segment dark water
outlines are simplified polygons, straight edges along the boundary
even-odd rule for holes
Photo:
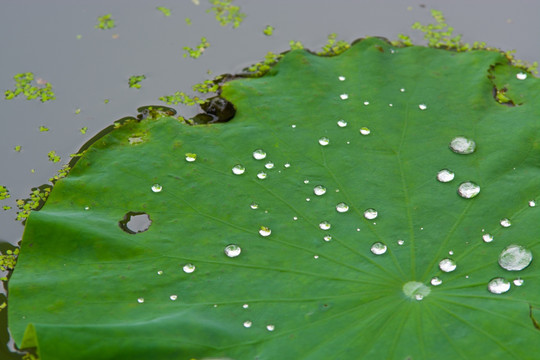
[[[199,5],[189,0],[149,0],[86,1],[80,0],[14,1],[2,0],[0,6],[0,90],[14,89],[14,74],[28,72],[51,83],[57,99],[47,103],[19,98],[7,101],[0,97],[1,118],[0,143],[0,183],[10,190],[11,198],[0,202],[0,206],[9,205],[13,210],[0,211],[0,248],[2,252],[20,241],[24,227],[16,221],[15,199],[27,198],[31,188],[45,184],[87,140],[119,118],[136,114],[139,106],[162,103],[157,98],[179,91],[190,92],[191,86],[223,73],[237,73],[245,67],[261,60],[268,51],[278,53],[288,49],[290,40],[299,40],[309,49],[320,50],[330,33],[338,33],[338,38],[350,42],[361,37],[373,35],[396,39],[399,33],[409,34],[417,44],[423,43],[421,33],[409,28],[416,21],[426,24],[432,22],[429,9],[441,10],[456,33],[462,33],[466,42],[485,41],[488,45],[506,50],[515,49],[517,58],[532,62],[540,59],[540,47],[538,43],[540,2],[533,0],[438,0],[434,1],[402,0],[242,0],[234,1],[247,16],[236,30],[230,25],[223,27],[206,11],[210,6],[208,0],[201,0]],[[6,310],[0,310],[0,359],[21,358],[9,350],[13,348],[6,327]],[[211,45],[199,59],[183,58],[182,47],[198,45],[203,35]],[[98,16],[111,13],[117,27],[109,30],[94,29]],[[128,88],[128,78],[133,75],[145,75],[141,89]],[[57,163],[48,161],[47,153],[53,150],[63,159]],[[180,114],[192,117],[198,110],[176,107]],[[172,15],[166,18],[155,6],[171,8]],[[265,36],[262,31],[267,24],[275,28],[273,36]],[[5,301],[5,282],[0,293],[0,305]],[[40,125],[49,128],[48,132],[39,132]],[[22,146],[22,152],[13,151],[16,145]],[[89,128],[85,135],[79,131],[82,127]],[[193,25],[187,25],[185,19],[190,18]]]

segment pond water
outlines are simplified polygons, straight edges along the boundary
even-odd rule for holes
[[[506,50],[516,49],[516,58],[532,62],[540,59],[540,49],[537,45],[536,17],[540,10],[540,3],[524,0],[509,2],[504,0],[452,1],[385,0],[381,1],[319,0],[238,0],[234,2],[247,16],[237,29],[230,24],[222,27],[208,11],[211,6],[208,0],[161,0],[153,3],[146,0],[82,1],[51,0],[46,2],[24,0],[0,3],[0,90],[14,89],[13,75],[31,71],[40,82],[51,82],[57,100],[42,103],[38,100],[29,101],[20,96],[11,100],[0,99],[2,111],[2,130],[0,136],[0,184],[8,188],[11,196],[0,204],[12,208],[0,212],[0,250],[2,254],[18,245],[24,228],[16,220],[16,199],[28,198],[32,188],[46,184],[83,144],[117,119],[138,114],[136,108],[144,105],[163,104],[158,98],[179,91],[190,93],[193,85],[223,73],[238,73],[245,67],[261,60],[268,51],[278,53],[289,49],[289,40],[301,41],[307,49],[318,50],[324,45],[329,34],[337,32],[339,40],[351,41],[369,35],[386,37],[394,41],[400,33],[410,34],[415,43],[423,44],[422,34],[409,28],[416,20],[424,24],[433,22],[429,9],[441,10],[457,34],[462,33],[465,42],[485,41],[488,45]],[[18,359],[6,325],[6,312],[4,308],[0,313],[0,359]],[[201,37],[205,37],[210,45],[198,59],[184,58],[183,46],[194,47],[201,42]],[[98,17],[111,13],[116,27],[106,30],[97,29]],[[128,87],[128,79],[134,75],[146,75],[139,89]],[[188,118],[197,113],[199,109],[177,106],[178,113]],[[2,282],[0,305],[6,301],[6,282]],[[62,159],[58,162],[50,161],[48,155],[52,150]],[[157,5],[171,9],[170,17],[157,10]],[[268,24],[275,29],[270,37],[262,32]]]

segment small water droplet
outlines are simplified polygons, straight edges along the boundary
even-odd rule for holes
[[[470,139],[460,136],[453,138],[449,145],[450,149],[454,152],[458,154],[470,154],[474,152],[476,147],[476,146],[475,142],[471,139]]]
[[[522,72],[516,74],[516,78],[519,80],[525,80],[527,78],[527,74]]]
[[[342,119],[340,119],[337,123],[338,126],[344,128],[342,127],[346,127],[348,123],[346,123],[348,122]]]
[[[275,330],[275,326],[271,324],[270,324],[266,326],[266,329],[269,331],[273,331]]]
[[[439,268],[444,272],[451,272],[455,270],[457,266],[454,260],[448,258],[444,258],[446,259],[441,260],[439,264]]]
[[[328,242],[332,240],[332,236],[328,235],[325,235],[327,236],[323,236],[325,237],[323,238],[325,242]]]
[[[507,280],[503,278],[498,277],[493,279],[488,283],[488,291],[489,291],[494,294],[501,294],[506,292],[510,289],[511,285]]]
[[[188,162],[192,162],[196,161],[197,157],[197,154],[193,153],[186,153],[185,156],[185,160]]]
[[[154,184],[151,188],[152,191],[156,193],[162,191],[162,186],[158,184]]]
[[[306,200],[308,203],[311,199],[310,198],[306,198]]]
[[[257,175],[257,178],[263,180],[261,179],[266,179],[267,175],[266,173],[261,171],[261,173],[260,171]]]
[[[498,261],[500,266],[506,270],[511,271],[518,271],[522,270],[528,266],[532,261],[533,257],[531,251],[522,246],[513,244],[505,248],[501,253]]]
[[[83,209],[88,210],[91,208],[88,206],[87,206]]]
[[[528,203],[529,207],[534,207],[536,206],[536,202],[534,200],[530,200]]]
[[[501,226],[507,228],[511,226],[511,221],[507,218],[503,218],[505,219],[501,219],[500,222]]]
[[[259,234],[264,237],[266,237],[270,235],[271,234],[271,230],[270,228],[265,226],[261,226],[259,230]]]
[[[380,255],[384,254],[387,250],[387,246],[381,242],[375,242],[371,247],[371,252],[376,255]]]
[[[177,295],[170,295],[170,300],[174,301],[177,300]]]
[[[361,127],[363,128],[359,128],[361,129],[359,130],[362,135],[369,135],[371,131],[370,130],[370,129],[366,127]]]
[[[236,175],[240,175],[244,173],[245,171],[245,167],[239,163],[232,168],[232,172]]]
[[[480,191],[480,185],[479,187],[476,183],[469,181],[460,184],[458,188],[458,193],[461,197],[469,199],[474,197],[478,195]]]
[[[293,128],[296,128],[296,125],[294,124],[290,126]]]
[[[345,81],[346,80],[345,76],[340,76],[337,78],[341,81]]]
[[[148,214],[140,212],[128,212],[120,222],[119,220],[119,225],[122,230],[130,234],[135,234],[143,232],[148,230],[152,223],[152,221]]]
[[[304,184],[308,184],[309,182],[309,181],[307,178],[305,181],[304,179]]]
[[[261,160],[265,158],[266,158],[266,153],[265,151],[261,149],[258,149],[253,152],[253,158],[257,160]]]
[[[524,284],[524,280],[520,278],[517,278],[513,280],[513,284],[518,287],[523,285]]]
[[[441,182],[446,183],[451,181],[454,179],[455,175],[451,170],[445,169],[443,169],[439,171],[437,175],[437,180]]]
[[[325,187],[321,185],[318,185],[314,187],[314,194],[318,196],[321,196],[325,194],[326,193],[326,189]]]
[[[325,230],[329,230],[331,228],[331,224],[329,222],[325,221],[324,221],[319,224],[320,229]]]
[[[238,245],[234,244],[229,244],[231,245],[226,246],[224,250],[226,256],[233,258],[231,257],[236,257],[240,255],[241,251],[241,249]]]
[[[320,257],[318,255],[314,255],[314,259],[318,259]]]
[[[252,326],[252,322],[250,321],[245,321],[243,324],[244,327],[246,328],[250,328]]]
[[[249,308],[249,305],[247,304],[243,304],[242,308],[243,307],[245,309]]]
[[[189,264],[184,265],[183,267],[183,271],[186,273],[192,273],[194,272],[196,268],[195,265],[189,263]]]
[[[286,168],[288,168],[292,165],[289,163],[285,163],[284,166]]]
[[[138,303],[144,303],[145,299],[144,301],[144,298],[140,297],[142,298],[139,298],[137,299]]]
[[[164,271],[161,270],[157,271],[158,276],[159,275],[162,275],[164,273],[162,272]]]
[[[393,107],[393,104],[391,103],[387,105],[389,105],[389,107]]]
[[[420,110],[424,110],[428,108],[427,107],[425,104],[419,104],[418,106]]]
[[[266,169],[273,169],[275,165],[274,164],[273,162],[268,162],[264,165]]]
[[[433,277],[430,282],[432,286],[438,286],[442,284],[442,280],[438,277]]]
[[[259,205],[257,203],[253,202],[252,204],[251,202],[250,208],[254,210],[258,209],[259,207]]]
[[[397,241],[398,245],[400,245],[400,246],[404,244],[404,240],[401,240],[401,239]]]
[[[343,213],[348,211],[349,210],[349,206],[343,202],[336,205],[336,209],[339,213]]]
[[[453,255],[454,253],[451,249],[449,252],[449,255]]]
[[[405,88],[401,88],[400,90],[401,92],[405,92]]]
[[[365,106],[369,105],[369,101],[364,101],[364,103],[363,103]]]
[[[348,94],[341,94],[340,97],[343,101],[344,100],[348,99]]]
[[[373,220],[373,219],[377,218],[378,214],[378,212],[374,209],[370,208],[364,211],[364,217],[369,220]]]
[[[406,283],[403,286],[402,290],[405,295],[411,299],[417,300],[419,301],[421,300],[430,294],[431,290],[430,288],[422,283],[414,281],[410,281]]]
[[[298,220],[298,218],[299,217],[295,216],[293,218],[294,221]]]
[[[330,141],[329,138],[325,137],[321,137],[318,141],[320,145],[324,146],[328,145]]]
[[[359,228],[357,228],[356,231],[359,232],[362,230]]]
[[[494,238],[493,237],[491,234],[487,233],[483,235],[482,238],[484,242],[488,243],[492,242]]]

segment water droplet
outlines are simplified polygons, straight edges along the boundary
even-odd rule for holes
[[[259,207],[259,205],[257,203],[253,202],[252,204],[251,202],[250,208],[254,210],[258,209]]]
[[[346,127],[348,123],[346,123],[348,122],[342,119],[340,119],[337,123],[338,126],[344,128],[342,127]]]
[[[345,76],[340,76],[337,78],[341,81],[345,81],[346,80]]]
[[[318,255],[314,255],[314,259],[318,259],[320,257]]]
[[[449,255],[453,255],[454,253],[454,252],[450,250],[449,253]]]
[[[325,237],[323,238],[325,242],[328,242],[332,240],[332,236],[328,235],[325,235],[327,236],[323,236]]]
[[[293,218],[294,221],[298,220],[298,218],[299,217],[295,216]]]
[[[518,287],[523,285],[524,281],[524,280],[520,278],[517,278],[513,280],[513,284],[516,286],[518,286]]]
[[[525,80],[527,78],[527,74],[522,72],[516,74],[516,78],[519,80]]]
[[[309,182],[309,180],[307,179],[303,181],[305,183],[303,184],[308,184]]]
[[[430,288],[422,283],[414,281],[410,281],[406,283],[403,286],[402,290],[405,295],[411,299],[417,300],[421,300],[430,294],[431,290]]]
[[[310,200],[310,198],[306,198],[306,201],[309,202]]]
[[[466,198],[472,198],[478,195],[480,191],[480,185],[479,187],[476,183],[469,181],[460,184],[458,188],[458,193],[461,197]]]
[[[454,260],[447,258],[442,260],[441,260],[439,264],[439,268],[444,272],[451,272],[455,270],[457,266]]]
[[[424,110],[428,108],[427,107],[425,104],[419,104],[418,106],[420,110]]]
[[[387,246],[381,242],[375,242],[371,247],[371,252],[376,255],[380,255],[384,254],[387,250]]]
[[[230,258],[239,256],[241,252],[241,248],[237,245],[233,244],[229,244],[231,245],[226,246],[224,250],[226,256],[230,257],[232,257]]]
[[[265,226],[261,226],[259,230],[259,234],[264,237],[266,237],[270,235],[271,233],[271,229]]]
[[[265,151],[261,149],[258,149],[253,152],[253,158],[257,160],[261,160],[265,158],[266,158],[266,153]]]
[[[496,294],[501,294],[507,292],[510,288],[511,287],[510,282],[503,278],[498,277],[493,279],[488,283],[488,289],[491,293]]]
[[[400,245],[400,246],[404,244],[404,240],[401,240],[401,239],[397,241],[398,245]]]
[[[470,139],[460,136],[453,138],[449,145],[450,149],[454,152],[458,154],[470,154],[474,152],[476,146],[475,142],[471,139]]]
[[[188,162],[192,162],[196,161],[197,157],[197,154],[193,153],[186,153],[185,156],[185,160]]]
[[[400,90],[401,92],[405,92],[405,88],[401,88]]]
[[[183,271],[186,273],[192,273],[194,272],[196,268],[193,264],[190,263],[183,266]]]
[[[284,166],[285,168],[289,168],[291,166],[290,163],[285,163]]]
[[[143,232],[148,230],[152,222],[148,214],[140,212],[128,212],[120,222],[119,220],[119,225],[121,229],[130,234],[135,234]]]
[[[243,307],[245,309],[249,308],[249,305],[247,304],[243,304],[242,308]]]
[[[445,169],[443,169],[439,171],[437,175],[437,180],[441,182],[446,183],[451,181],[454,179],[455,175],[451,170]]]
[[[290,126],[293,128],[296,128],[296,125],[294,124]]]
[[[154,184],[151,188],[152,191],[156,193],[162,191],[162,186],[158,184]]]
[[[507,228],[511,226],[511,221],[507,218],[503,218],[505,219],[501,219],[500,222],[501,226]]]
[[[522,270],[528,266],[532,261],[533,257],[531,251],[527,249],[522,246],[513,244],[505,248],[501,253],[498,261],[500,266],[506,270],[511,271],[518,271]]]
[[[318,140],[320,145],[324,146],[328,145],[330,141],[329,138],[325,137],[322,137]]]
[[[275,166],[273,162],[268,162],[265,164],[265,168],[268,169],[273,169],[274,167]]]
[[[363,128],[359,128],[361,129],[359,130],[362,135],[369,135],[370,133],[370,129],[366,127],[361,127]]]
[[[137,299],[138,303],[144,303],[145,299],[144,301],[144,298],[140,297],[142,298],[139,298]]]
[[[174,301],[177,300],[177,295],[170,295],[170,300]]]
[[[528,204],[530,207],[534,207],[536,206],[536,202],[534,200],[530,200],[528,203]]]
[[[314,187],[314,194],[318,196],[324,195],[326,192],[326,188],[324,186],[320,185]]]
[[[343,101],[344,100],[348,99],[348,94],[341,94],[340,97]]]
[[[245,321],[243,324],[244,327],[246,328],[250,328],[252,326],[252,322],[250,321]]]
[[[269,331],[273,331],[275,330],[275,326],[271,324],[270,324],[266,326],[266,329]]]
[[[232,168],[232,172],[236,175],[240,175],[244,173],[245,171],[245,167],[239,163]]]
[[[389,107],[393,107],[393,104],[391,103],[387,105],[389,105]]]
[[[157,271],[158,276],[159,275],[162,275],[164,273],[162,272],[164,271],[161,270]]]
[[[88,206],[87,206],[83,209],[88,210],[91,208]]]
[[[364,101],[364,103],[363,103],[365,106],[369,105],[369,101]]]
[[[488,243],[492,242],[494,238],[493,237],[491,234],[487,233],[483,235],[482,238],[484,242]]]
[[[261,171],[261,172],[258,173],[257,176],[258,179],[266,179],[267,175],[266,173]]]
[[[348,211],[349,210],[349,206],[343,202],[336,205],[336,209],[339,213],[343,213]]]
[[[319,224],[320,229],[325,230],[329,230],[331,228],[331,224],[329,222],[325,221],[324,221]]]
[[[373,220],[373,219],[377,218],[378,214],[378,212],[374,209],[370,208],[370,209],[365,210],[364,215],[365,218],[369,220]]]
[[[432,286],[438,286],[442,284],[442,280],[438,277],[433,277],[430,282]]]
[[[130,145],[135,145],[144,142],[143,138],[142,137],[134,136],[133,137],[129,137],[128,140]]]

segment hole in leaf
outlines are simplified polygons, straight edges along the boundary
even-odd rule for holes
[[[147,231],[152,223],[151,219],[150,219],[149,215],[143,212],[128,212],[120,222],[119,220],[119,225],[122,230],[130,234],[135,234]]]

